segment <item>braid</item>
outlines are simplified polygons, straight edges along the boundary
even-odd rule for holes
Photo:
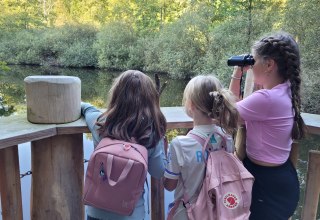
[[[294,123],[292,131],[292,139],[300,139],[304,137],[305,133],[305,129],[303,120],[301,116],[301,107],[300,88],[301,82],[300,71],[300,59],[299,50],[297,44],[291,36],[287,34],[281,34],[279,35],[275,35],[270,37],[264,38],[254,46],[258,54],[274,59],[277,64],[279,73],[285,80],[289,80],[291,85],[291,96],[292,108],[294,115]]]

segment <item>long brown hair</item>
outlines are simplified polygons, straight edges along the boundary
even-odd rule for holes
[[[155,147],[159,140],[164,136],[166,129],[166,120],[160,109],[159,96],[153,83],[150,77],[139,71],[133,70],[127,70],[115,79],[109,94],[109,102],[106,113],[105,111],[98,121],[100,137],[106,137],[138,143],[149,148]]]
[[[235,98],[232,93],[227,90],[223,88],[220,82],[216,77],[208,75],[208,76],[200,75],[191,79],[184,90],[183,102],[184,106],[189,99],[195,106],[198,109],[204,114],[213,119],[216,119],[223,130],[230,134],[232,134],[236,131],[237,127],[238,116],[238,112],[235,106]]]
[[[294,114],[294,123],[292,131],[292,139],[302,139],[305,135],[305,125],[303,120],[301,116],[301,99],[300,95],[301,77],[300,78],[301,70],[301,66],[300,55],[298,45],[291,35],[285,32],[279,32],[266,37],[265,37],[255,43],[252,48],[256,54],[264,59],[273,59],[276,63],[278,67],[278,74],[285,80],[289,80],[291,85],[291,93],[292,107]]]

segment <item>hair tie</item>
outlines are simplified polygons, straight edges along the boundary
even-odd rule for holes
[[[211,111],[211,114],[209,116],[211,115],[212,118],[218,118],[220,114],[222,108],[223,98],[222,94],[218,91],[212,91],[214,92],[210,92],[209,95],[213,97],[213,103]]]
[[[213,97],[214,101],[214,104],[217,106],[221,105],[223,101],[223,97],[221,93],[218,91],[212,91],[214,92],[210,92],[209,95]]]

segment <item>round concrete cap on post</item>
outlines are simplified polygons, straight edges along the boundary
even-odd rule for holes
[[[29,122],[42,124],[43,123],[49,124],[52,123],[66,123],[74,121],[80,118],[81,114],[81,81],[78,77],[66,76],[29,76],[24,79],[26,92],[27,106],[27,118]]]

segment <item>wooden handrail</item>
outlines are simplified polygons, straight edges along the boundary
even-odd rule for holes
[[[16,145],[57,135],[66,134],[88,133],[90,132],[83,117],[78,120],[70,123],[60,124],[35,124],[28,122],[26,115],[13,115],[15,116],[4,117],[0,118],[0,149]],[[186,115],[185,110],[181,107],[162,107],[161,109],[167,120],[167,125],[168,129],[175,128],[192,128],[192,119]]]
[[[63,124],[33,124],[27,121],[26,115],[13,115],[15,116],[4,117],[0,118],[0,149],[28,142],[58,135],[63,134],[90,133],[87,127],[84,118],[80,118],[80,119],[74,122]],[[183,107],[162,107],[161,109],[167,119],[167,123],[168,129],[177,128],[192,128],[192,119],[185,114]],[[302,117],[307,125],[308,133],[320,135],[320,115],[306,113],[302,113]]]

